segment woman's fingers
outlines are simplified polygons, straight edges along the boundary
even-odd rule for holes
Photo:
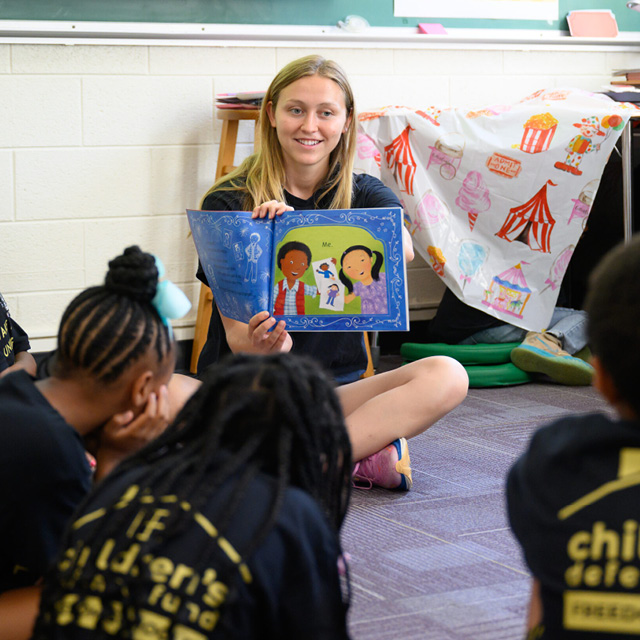
[[[249,338],[253,347],[258,351],[263,352],[290,350],[282,348],[287,343],[288,333],[286,330],[286,323],[282,320],[278,322],[265,310],[253,316],[249,321],[248,330]]]
[[[272,219],[277,215],[281,215],[286,211],[291,211],[295,209],[283,202],[273,200],[261,204],[254,209],[252,213],[252,218],[265,218]]]

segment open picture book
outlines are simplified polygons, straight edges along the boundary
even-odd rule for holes
[[[288,330],[356,331],[408,331],[408,303],[402,229],[403,213],[401,207],[372,209],[289,211],[272,219],[252,219],[251,212],[207,211],[187,210],[188,219],[200,261],[219,310],[226,317],[245,322],[258,312],[267,310],[277,319],[285,319]]]

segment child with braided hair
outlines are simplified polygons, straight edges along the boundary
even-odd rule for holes
[[[17,631],[10,631],[10,613],[15,613],[17,625],[25,619],[14,597],[33,603],[31,586],[37,582],[55,556],[62,535],[77,506],[91,488],[92,474],[85,452],[89,438],[93,437],[97,462],[94,479],[101,479],[125,457],[162,432],[170,418],[169,382],[174,370],[175,348],[169,329],[156,307],[162,303],[156,259],[136,247],[129,247],[122,255],[112,260],[103,285],[92,287],[79,294],[66,309],[60,323],[57,351],[51,377],[36,381],[25,371],[19,371],[0,379],[0,483],[3,487],[0,516],[0,638],[20,636]],[[21,587],[29,587],[25,592],[11,592]]]
[[[351,477],[351,449],[339,401],[328,378],[311,359],[291,354],[232,356],[206,371],[203,383],[172,424],[159,438],[122,464],[99,485],[81,507],[68,531],[56,566],[45,579],[41,606],[33,638],[37,640],[121,638],[179,638],[190,640],[213,638],[302,638],[310,640],[349,638],[346,629],[348,586],[341,587],[339,564],[342,558],[338,533],[348,505]]]

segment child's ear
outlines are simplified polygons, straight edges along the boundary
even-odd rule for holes
[[[146,370],[136,378],[135,378],[131,387],[131,401],[134,408],[144,407],[153,389],[154,383],[154,376],[152,370]]]
[[[593,385],[612,406],[616,406],[620,401],[621,399],[618,391],[611,376],[602,364],[602,363],[598,356],[592,355],[590,362],[594,368]]]

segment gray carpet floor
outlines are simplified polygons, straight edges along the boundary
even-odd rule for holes
[[[522,639],[529,595],[530,577],[508,525],[504,500],[504,481],[508,469],[527,444],[534,429],[566,414],[608,410],[596,391],[589,387],[568,387],[551,384],[531,383],[520,386],[470,390],[465,402],[423,434],[409,441],[413,475],[413,490],[403,493],[384,490],[355,491],[343,531],[343,547],[350,557],[351,604],[349,626],[353,640],[464,640],[511,640]]]

